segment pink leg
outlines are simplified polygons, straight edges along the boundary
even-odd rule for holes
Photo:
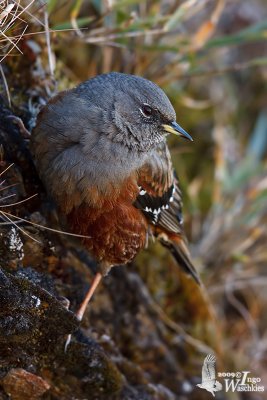
[[[79,308],[75,314],[78,320],[81,321],[88,304],[94,293],[102,278],[102,274],[98,272],[95,276],[91,285],[84,299]],[[68,335],[65,345],[65,353],[67,350],[67,348],[71,340],[71,335]]]
[[[75,314],[78,320],[81,321],[83,317],[85,311],[90,300],[94,293],[102,278],[102,274],[98,272],[95,276],[89,290],[88,291],[85,297],[78,310]]]

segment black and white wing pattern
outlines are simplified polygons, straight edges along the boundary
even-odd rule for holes
[[[138,171],[138,178],[139,194],[134,204],[138,208],[143,212],[150,224],[154,233],[163,245],[169,249],[183,270],[194,278],[197,283],[201,282],[191,260],[183,227],[182,206],[182,202],[181,193],[178,180],[174,172],[169,151],[165,142],[162,142],[150,157],[148,162]]]
[[[148,163],[146,164],[140,169],[138,181],[139,187],[139,195],[136,200],[135,205],[136,207],[141,209],[151,224],[156,227],[160,227],[170,233],[183,234],[182,202],[181,193],[178,180],[173,169],[170,154],[166,143],[162,143],[152,155]]]

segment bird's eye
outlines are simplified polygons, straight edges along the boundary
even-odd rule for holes
[[[148,106],[150,105],[144,104],[140,110],[143,116],[147,117],[145,118],[149,118],[153,115],[153,111],[152,107]]]

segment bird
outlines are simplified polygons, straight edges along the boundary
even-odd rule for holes
[[[215,372],[216,357],[212,354],[208,354],[204,360],[202,370],[202,382],[201,384],[197,384],[197,386],[208,391],[215,397],[215,396],[214,392],[221,391],[222,389],[222,384],[218,381],[216,379],[216,370]]]
[[[98,263],[98,270],[86,295],[76,314],[77,319],[81,322],[88,303],[100,282],[113,266],[129,263],[146,245],[149,237],[154,237],[169,249],[183,270],[199,284],[200,279],[191,259],[183,226],[181,190],[178,179],[174,171],[166,139],[170,133],[192,141],[191,137],[176,121],[176,113],[169,99],[163,90],[153,82],[139,76],[114,72],[94,77],[69,90],[63,91],[52,97],[39,113],[36,125],[31,135],[30,146],[37,171],[48,193],[54,201],[60,214],[72,233],[83,236],[81,242]]]

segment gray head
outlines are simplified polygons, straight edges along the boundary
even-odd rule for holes
[[[162,141],[163,141],[168,133],[173,133],[191,139],[189,135],[176,123],[176,115],[173,107],[165,93],[155,84],[150,81],[140,77],[136,76],[119,73],[111,73],[100,75],[78,86],[75,91],[78,95],[86,98],[97,107],[101,107],[103,115],[103,133],[107,135],[110,140],[114,142],[120,142],[132,150],[144,152],[148,151]]]
[[[191,137],[175,122],[175,112],[168,98],[160,88],[148,80],[139,77],[117,73],[112,73],[98,76],[85,82],[73,89],[63,92],[52,98],[39,114],[36,126],[32,134],[31,143],[31,149],[34,156],[37,169],[48,191],[60,204],[65,203],[66,210],[86,198],[90,202],[90,192],[88,188],[96,187],[98,192],[104,194],[115,187],[119,187],[120,183],[143,165],[160,142],[164,142],[167,133],[174,133],[189,138]]]

